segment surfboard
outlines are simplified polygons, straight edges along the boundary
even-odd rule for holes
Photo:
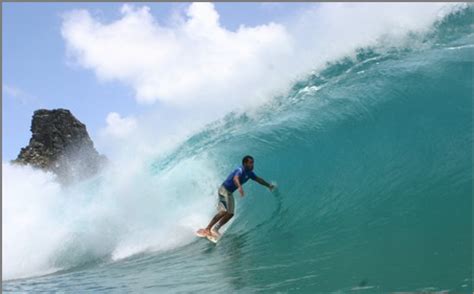
[[[198,237],[205,238],[211,242],[215,244],[217,244],[217,243],[220,238],[218,237],[212,236],[208,236],[204,233],[205,229],[198,229],[200,230],[196,231],[196,234]]]
[[[206,236],[207,239],[211,242],[215,244],[218,244],[216,243],[220,240],[219,239],[218,237],[210,236]]]

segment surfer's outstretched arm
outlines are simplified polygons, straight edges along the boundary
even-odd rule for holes
[[[267,187],[272,191],[274,187],[274,185],[270,184],[263,179],[257,176],[255,177],[255,181],[262,185]]]

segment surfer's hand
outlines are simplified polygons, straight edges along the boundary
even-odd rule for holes
[[[242,187],[241,186],[238,188],[239,194],[240,192],[241,197],[244,197],[244,192]]]
[[[272,184],[271,183],[268,187],[268,189],[272,192],[274,190],[275,186]]]

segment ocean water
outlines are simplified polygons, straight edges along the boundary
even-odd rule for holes
[[[406,46],[381,50],[373,47],[360,48],[353,57],[340,59],[296,82],[288,94],[273,99],[261,110],[245,113],[231,113],[197,133],[168,153],[128,168],[126,176],[112,171],[71,190],[66,198],[47,176],[32,174],[29,181],[45,188],[39,205],[25,210],[4,201],[4,231],[12,226],[6,207],[28,216],[24,228],[16,227],[12,235],[28,230],[26,239],[2,249],[9,254],[3,264],[4,276],[2,286],[3,292],[114,292],[187,293],[192,292],[283,293],[430,291],[472,292],[472,165],[473,113],[474,9],[470,6],[439,20],[429,32],[410,36]],[[195,237],[192,230],[205,225],[214,212],[216,188],[247,152],[255,156],[256,174],[279,185],[273,194],[254,183],[245,184],[246,198],[236,196],[236,214],[217,245]],[[4,166],[4,177],[33,172],[27,169],[19,170]],[[13,189],[27,189],[19,182]]]

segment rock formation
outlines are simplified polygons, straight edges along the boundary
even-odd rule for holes
[[[27,147],[22,148],[17,158],[12,162],[20,164],[27,164],[45,170],[54,172],[61,183],[66,184],[84,179],[95,174],[103,167],[107,160],[104,156],[99,154],[95,149],[86,129],[86,126],[74,117],[70,111],[65,109],[57,109],[51,110],[41,109],[35,111],[32,120],[31,128],[32,136]]]

